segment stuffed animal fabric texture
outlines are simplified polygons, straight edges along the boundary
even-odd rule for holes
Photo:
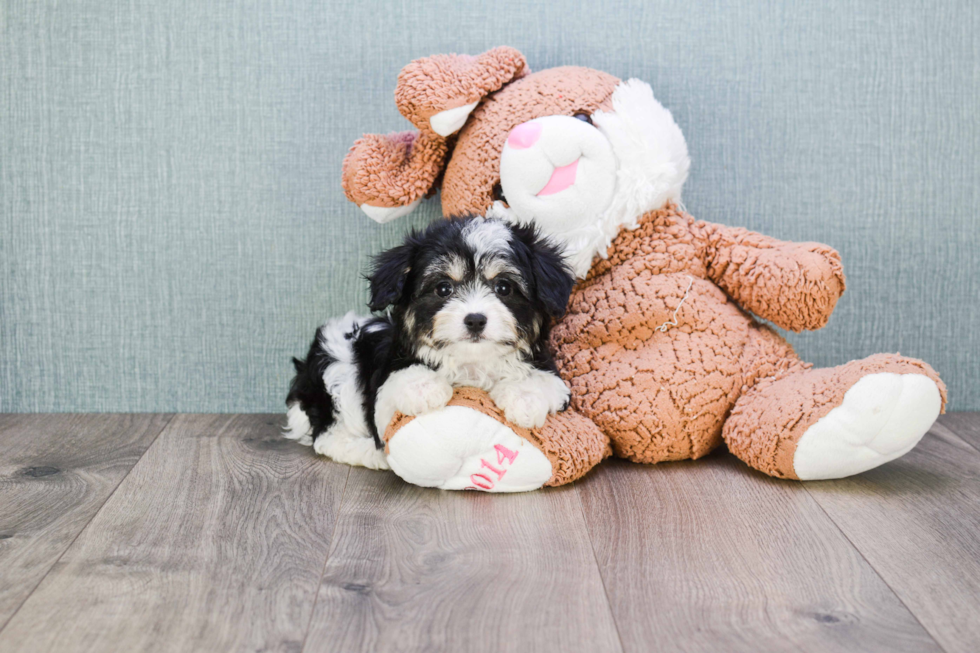
[[[798,478],[792,463],[796,444],[806,429],[842,403],[845,391],[866,372],[922,373],[943,388],[935,372],[922,362],[885,354],[830,370],[816,370],[799,359],[784,338],[746,313],[743,307],[781,327],[797,331],[824,326],[845,286],[838,254],[824,245],[785,243],[743,230],[698,221],[671,205],[643,217],[637,230],[624,232],[613,244],[610,259],[598,261],[572,297],[568,314],[554,330],[552,338],[561,374],[572,387],[573,407],[592,419],[611,439],[615,455],[645,464],[702,457],[725,441],[733,453],[758,470],[782,478]],[[688,295],[668,330],[658,331],[657,326],[669,323],[684,295]]]
[[[795,332],[824,327],[846,286],[839,253],[824,244],[782,242],[748,230],[695,220],[681,208],[680,195],[690,165],[683,133],[646,84],[583,67],[560,67],[531,73],[521,53],[505,46],[477,56],[438,55],[410,63],[401,73],[395,95],[400,111],[419,131],[365,136],[354,144],[344,161],[343,184],[347,197],[380,223],[399,217],[439,189],[445,216],[476,212],[534,225],[561,245],[580,279],[565,315],[551,332],[558,369],[572,391],[572,406],[533,431],[510,425],[484,392],[459,388],[446,408],[419,416],[395,415],[384,436],[391,469],[412,483],[449,489],[520,491],[575,481],[610,454],[644,464],[698,458],[724,444],[747,465],[774,477],[807,480],[847,477],[895,459],[913,448],[946,405],[946,387],[927,363],[895,354],[880,354],[823,370],[801,360],[783,338],[752,315]]]

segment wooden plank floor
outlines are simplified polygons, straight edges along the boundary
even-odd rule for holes
[[[648,467],[610,460],[574,486],[509,496],[441,492],[408,486],[391,474],[333,464],[278,436],[279,415],[0,415],[0,651],[502,651],[797,650],[980,651],[980,413],[944,415],[913,453],[877,470],[843,481],[802,484],[767,479],[723,452],[699,461]]]
[[[0,628],[8,621],[105,502],[169,421],[169,415],[130,416],[122,415],[55,415],[40,417],[25,415],[2,415],[0,419]]]

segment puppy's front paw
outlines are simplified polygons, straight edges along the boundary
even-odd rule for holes
[[[491,396],[498,407],[503,410],[508,421],[523,428],[535,428],[543,426],[549,413],[549,406],[543,397],[535,393],[522,392],[516,384],[506,386],[498,392],[491,393]]]
[[[389,396],[395,409],[405,415],[416,416],[446,406],[452,396],[453,388],[433,370],[422,365],[414,365],[391,375],[382,388],[381,392]]]
[[[453,387],[433,374],[432,378],[421,378],[403,386],[398,396],[395,397],[395,406],[398,411],[409,416],[415,416],[441,408],[446,406],[452,397]]]
[[[508,420],[517,425],[526,428],[536,428],[542,426],[550,413],[560,412],[567,407],[570,397],[570,391],[559,376],[545,372],[536,370],[527,378],[521,381],[498,384],[490,391],[490,395],[499,408],[503,410]]]
[[[569,407],[571,399],[571,394],[569,388],[559,376],[546,373],[540,373],[541,378],[535,380],[535,384],[547,402],[551,413],[561,412],[565,410]]]
[[[375,413],[376,426],[379,434],[383,434],[389,422],[397,411],[412,417],[447,406],[452,396],[454,389],[433,370],[423,365],[414,365],[392,374],[379,390],[377,397]]]

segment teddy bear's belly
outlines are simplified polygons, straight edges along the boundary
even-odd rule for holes
[[[747,361],[747,343],[770,335],[710,281],[682,273],[665,275],[639,275],[625,285],[615,275],[575,292],[569,314],[555,327],[553,341],[558,368],[571,387],[573,406],[591,419],[611,438],[616,455],[640,462],[654,462],[701,457],[720,444],[723,420],[739,395],[753,362]]]
[[[636,461],[648,463],[701,457],[720,444],[722,422],[737,398],[743,383],[740,361],[744,343],[741,338],[728,338],[702,332],[692,333],[677,332],[656,335],[636,348],[628,348],[616,343],[608,343],[591,352],[590,361],[575,374],[567,374],[568,366],[562,366],[562,374],[571,385],[573,406],[591,419],[611,438],[616,455]]]

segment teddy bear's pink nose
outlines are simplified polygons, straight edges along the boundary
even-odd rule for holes
[[[539,123],[530,121],[521,124],[515,127],[510,131],[507,142],[509,146],[515,149],[525,149],[531,147],[539,139],[543,126]]]

